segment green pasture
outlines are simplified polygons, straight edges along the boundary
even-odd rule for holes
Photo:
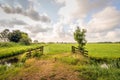
[[[86,49],[88,50],[88,55],[91,57],[106,58],[119,58],[120,56],[120,44],[115,43],[117,44],[110,43],[108,44],[109,43],[106,44],[102,43],[104,44],[94,43],[89,43],[86,45]],[[64,53],[71,52],[71,46],[76,46],[77,48],[77,44],[47,44],[45,47],[44,53],[47,54],[56,54],[61,53],[59,54]]]
[[[75,44],[47,44],[45,47],[44,53],[47,54],[57,54],[64,53],[71,52],[71,46],[73,45],[77,45]]]
[[[87,44],[87,46],[86,47],[89,52],[88,53],[89,56],[93,57],[106,58],[120,58],[120,44],[112,44],[108,43],[110,44]]]

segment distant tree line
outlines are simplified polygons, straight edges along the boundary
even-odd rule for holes
[[[8,42],[8,41],[17,43],[21,43],[27,45],[29,45],[31,41],[31,38],[29,38],[28,34],[24,32],[22,32],[19,30],[14,30],[10,32],[10,30],[8,29],[6,29],[1,32],[0,33],[0,39],[4,41],[4,42]]]

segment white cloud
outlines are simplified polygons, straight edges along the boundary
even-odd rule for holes
[[[14,27],[14,25],[27,25],[24,21],[16,19],[11,19],[13,20],[0,20],[0,26],[10,26]]]
[[[25,28],[31,32],[33,34],[42,33],[40,32],[44,33],[42,32],[47,32],[51,30],[52,28],[50,24],[39,23],[41,24],[29,25],[25,27]]]
[[[81,3],[80,4],[78,0],[65,0],[65,6],[64,6],[60,9],[58,14],[62,17],[64,17],[62,18],[66,20],[65,21],[69,22],[74,19],[77,18],[84,18],[86,15],[87,11],[84,6],[84,2],[83,4],[84,1]]]
[[[58,3],[62,3],[61,4],[65,3],[65,0],[54,0]]]
[[[61,3],[65,5],[64,6],[60,8],[59,12],[58,13],[64,21],[68,22],[68,23],[75,19],[84,19],[86,17],[88,13],[92,13],[93,11],[97,11],[99,9],[103,8],[111,3],[107,1],[109,0],[98,0],[94,1],[86,0],[56,0],[57,3]]]
[[[113,30],[108,32],[106,36],[105,35],[106,40],[111,41],[120,41],[120,31],[119,33],[120,29],[116,30]]]
[[[3,5],[0,6],[4,11],[5,12],[8,14],[19,14],[30,17],[32,19],[36,21],[49,22],[51,22],[50,16],[49,18],[48,15],[44,13],[45,14],[38,14],[40,13],[36,10],[35,9],[34,7],[31,7],[26,10],[21,7],[21,5],[20,5],[13,7],[7,4]]]
[[[93,41],[91,42],[98,41],[118,41],[120,40],[119,35],[120,37],[119,29],[120,31],[120,22],[119,24],[120,18],[120,11],[118,11],[115,7],[109,6],[107,7],[101,11],[100,11],[92,16],[92,18],[87,25],[88,33],[87,32],[88,41]]]
[[[119,22],[120,20],[120,11],[116,10],[116,8],[114,7],[106,7],[105,9],[93,15],[92,19],[91,20],[88,24],[88,29],[92,32],[100,32],[107,31],[113,29],[114,29],[119,26],[120,26]]]
[[[64,23],[60,22],[57,22],[57,23],[53,25],[53,35],[52,33],[53,37],[52,40],[56,42],[74,42],[72,30],[69,26],[69,28],[65,27]],[[68,26],[67,24],[66,26]]]

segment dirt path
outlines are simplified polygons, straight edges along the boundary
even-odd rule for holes
[[[13,80],[80,80],[78,77],[78,73],[74,71],[70,68],[70,65],[68,65],[52,60],[42,60],[30,59],[28,60],[27,61],[25,67],[17,74],[16,75],[14,78],[10,78]]]

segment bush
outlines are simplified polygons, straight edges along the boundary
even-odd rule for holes
[[[21,40],[20,38],[20,43],[26,45],[30,45],[31,40],[28,38],[22,38]]]

